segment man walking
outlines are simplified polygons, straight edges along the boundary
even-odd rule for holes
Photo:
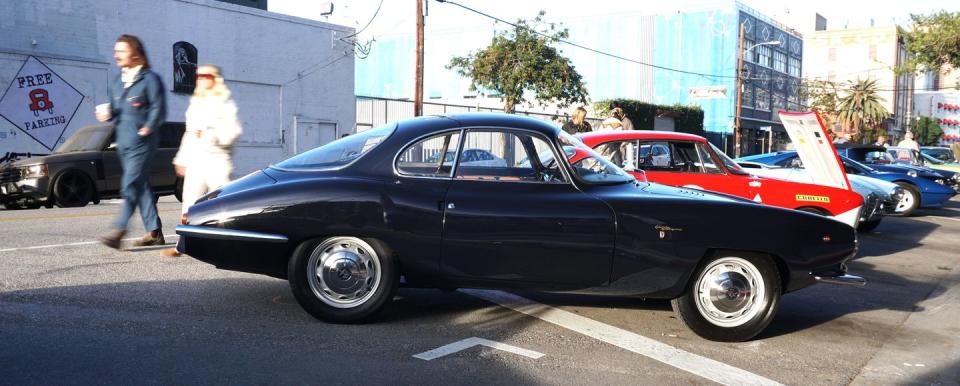
[[[115,43],[114,58],[121,71],[108,87],[109,106],[105,108],[98,106],[97,119],[101,121],[113,120],[118,153],[123,171],[120,188],[123,201],[120,212],[114,223],[114,229],[100,239],[102,243],[112,248],[119,249],[122,238],[135,209],[139,208],[146,234],[133,244],[137,246],[160,245],[164,244],[162,229],[156,206],[156,198],[150,186],[150,174],[151,164],[159,142],[159,130],[165,119],[165,91],[160,76],[150,70],[150,66],[141,41],[133,35],[121,35]]]

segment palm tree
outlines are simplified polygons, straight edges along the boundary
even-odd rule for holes
[[[869,135],[868,139],[873,139],[873,130],[882,124],[890,115],[889,111],[881,103],[885,100],[878,96],[877,79],[862,80],[858,78],[855,82],[851,81],[843,90],[845,94],[839,101],[838,117],[842,125],[849,128],[854,135],[867,129]]]

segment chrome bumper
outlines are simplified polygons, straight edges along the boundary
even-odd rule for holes
[[[860,287],[864,287],[866,284],[866,280],[861,277],[853,275],[844,274],[839,276],[814,276],[815,280],[822,283],[851,286]]]
[[[288,238],[282,235],[236,230],[200,226],[182,225],[178,225],[176,228],[176,234],[183,236],[208,239],[244,241],[252,241],[274,243],[286,243]]]

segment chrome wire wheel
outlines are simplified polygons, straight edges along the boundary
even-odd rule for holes
[[[713,261],[703,269],[696,286],[695,303],[700,314],[710,323],[722,327],[738,327],[754,319],[757,314],[766,308],[766,289],[762,275],[753,263],[742,258],[736,257],[725,257]]]
[[[307,279],[314,296],[327,305],[337,308],[353,308],[363,304],[369,300],[380,286],[381,278],[380,258],[374,248],[366,242],[358,238],[352,237],[335,237],[324,241],[312,251],[307,264]]]

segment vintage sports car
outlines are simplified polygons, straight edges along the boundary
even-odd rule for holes
[[[847,225],[826,217],[763,205],[733,197],[639,181],[553,125],[536,119],[504,114],[476,113],[411,119],[348,136],[253,173],[208,194],[191,207],[178,228],[180,251],[221,268],[263,274],[288,280],[297,301],[309,313],[324,321],[343,323],[367,321],[391,299],[399,285],[452,289],[461,287],[559,291],[670,299],[680,319],[699,335],[713,340],[742,341],[756,336],[773,320],[782,294],[820,282],[863,285],[864,279],[846,274],[845,262],[857,252],[856,232]],[[461,149],[481,148],[506,161],[506,166],[471,166],[460,163]],[[455,152],[455,159],[428,162],[429,154]]]
[[[928,167],[933,169],[950,171],[955,173],[960,172],[960,163],[943,161],[939,159],[924,153],[919,153],[924,165]]]
[[[941,207],[943,203],[958,193],[946,184],[942,176],[936,175],[941,178],[927,178],[921,177],[922,173],[911,169],[891,169],[901,171],[886,172],[875,169],[871,166],[840,155],[845,170],[848,175],[860,175],[895,183],[904,188],[904,193],[895,211],[898,215],[909,216],[918,208],[936,208]],[[738,158],[738,161],[748,161],[790,168],[803,165],[795,151],[782,151],[755,155]],[[887,154],[884,150],[881,154]]]
[[[958,161],[950,147],[934,146],[923,146],[919,149],[923,154],[928,155],[941,161],[946,162],[952,162],[954,163]]]
[[[927,161],[921,152],[911,148],[891,147],[887,147],[886,149],[892,160],[898,164],[923,168],[934,171],[944,177],[946,184],[951,186],[956,190],[960,190],[960,176],[956,166],[951,165],[941,162],[935,165]]]
[[[663,184],[720,192],[737,196],[774,206],[805,211],[833,217],[855,227],[864,203],[862,197],[853,191],[832,187],[753,175],[741,167],[701,136],[674,132],[636,130],[585,133],[580,136],[581,140],[597,152],[636,175],[642,171],[648,180]]]
[[[952,186],[960,182],[960,176],[952,172],[940,173],[940,171],[923,166],[899,163],[895,157],[887,152],[887,148],[873,145],[841,144],[836,146],[839,154],[859,162],[864,163],[875,169],[882,171],[906,173],[910,175],[928,179],[943,185]]]
[[[50,207],[82,207],[91,202],[98,204],[100,200],[120,197],[120,182],[122,171],[118,155],[113,143],[113,124],[105,123],[82,127],[54,150],[53,154],[18,161],[0,168],[0,203],[8,209]],[[180,199],[183,179],[177,177],[171,163],[177,152],[184,129],[183,123],[168,122],[159,129],[160,143],[152,164],[150,176],[151,187],[157,195],[173,194]]]

